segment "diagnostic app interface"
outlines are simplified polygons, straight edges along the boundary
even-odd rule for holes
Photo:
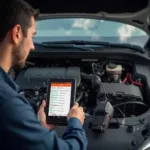
[[[60,82],[58,83],[54,82],[56,83],[51,83],[50,94],[49,111],[48,115],[51,116],[67,116],[68,113],[70,109],[70,105],[71,91],[71,82],[66,82],[60,83]]]

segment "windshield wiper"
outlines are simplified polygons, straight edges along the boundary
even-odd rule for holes
[[[36,46],[45,47],[43,48],[48,48],[63,49],[75,49],[83,51],[95,51],[95,50],[89,47],[84,47],[73,44],[67,45],[69,44],[63,44],[55,43],[51,43],[47,42],[39,43],[34,42],[35,47]]]
[[[66,44],[79,45],[92,45],[96,46],[94,45],[108,47],[113,48],[111,47],[118,48],[127,48],[143,53],[145,53],[144,49],[141,47],[137,45],[128,44],[120,43],[111,43],[107,42],[95,41],[88,41],[73,40],[69,41],[59,41],[47,42],[43,42],[43,44],[49,44],[47,45],[55,44],[62,45]]]

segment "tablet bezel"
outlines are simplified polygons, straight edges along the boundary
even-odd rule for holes
[[[63,83],[67,82],[71,82],[72,84],[71,92],[70,103],[70,108],[72,107],[75,101],[76,93],[76,80],[74,79],[62,78],[64,79],[60,78],[49,78],[47,84],[47,97],[45,110],[46,116],[46,120],[47,124],[63,124],[61,125],[67,124],[67,116],[48,116],[49,109],[50,97],[51,83],[56,82]]]

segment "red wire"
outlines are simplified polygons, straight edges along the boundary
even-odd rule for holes
[[[136,85],[143,86],[143,84],[133,81],[131,77],[131,74],[129,74],[129,79],[132,83]]]
[[[127,81],[128,77],[129,76],[125,77],[125,79],[121,82],[124,83]]]
[[[143,84],[133,81],[131,77],[131,74],[127,73],[127,77],[124,79],[122,83],[124,83],[128,80],[127,79],[131,80],[129,81],[136,85],[141,86],[143,86]]]

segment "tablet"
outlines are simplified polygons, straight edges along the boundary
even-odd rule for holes
[[[66,125],[67,123],[67,116],[70,110],[70,109],[73,105],[75,101],[76,93],[76,80],[74,79],[67,79],[55,78],[51,78],[48,80],[47,89],[47,102],[45,112],[46,112],[46,116],[47,124],[55,124]]]

